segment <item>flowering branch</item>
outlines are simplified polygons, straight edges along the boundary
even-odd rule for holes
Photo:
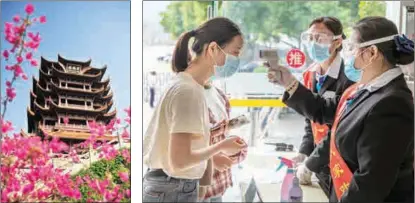
[[[33,18],[31,17],[34,11],[34,7],[32,4],[28,4],[25,9],[26,15],[22,20],[19,15],[13,16],[13,22],[9,22],[5,23],[5,37],[7,42],[12,45],[11,49],[2,51],[2,54],[5,59],[10,65],[6,65],[6,70],[15,72],[11,80],[6,82],[6,97],[2,100],[3,110],[1,117],[4,118],[7,108],[7,103],[12,102],[16,95],[15,89],[13,86],[16,80],[20,78],[24,80],[28,79],[21,66],[25,61],[30,61],[31,66],[37,66],[38,64],[36,60],[32,58],[33,56],[32,51],[36,51],[39,46],[41,39],[38,32],[36,35],[28,30],[30,26],[37,22],[44,23],[46,22],[46,17],[42,16],[38,18]],[[10,55],[14,54],[14,59],[16,60],[11,60]],[[27,37],[31,39],[27,41]]]

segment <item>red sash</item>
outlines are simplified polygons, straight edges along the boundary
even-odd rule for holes
[[[356,83],[347,89],[343,94],[341,98],[337,108],[333,125],[331,130],[330,151],[330,170],[332,178],[335,191],[338,199],[340,199],[344,193],[348,188],[353,175],[352,171],[348,167],[338,150],[335,144],[336,132],[338,124],[343,113],[346,107],[347,101],[349,98],[355,94],[358,86]]]
[[[326,125],[321,125],[321,124],[311,121],[310,120],[312,129],[314,140],[314,142],[316,145],[320,143],[322,140],[327,134],[329,130],[329,127]],[[303,77],[305,85],[308,89],[313,90],[313,84],[314,76],[314,72],[308,70],[303,73]]]

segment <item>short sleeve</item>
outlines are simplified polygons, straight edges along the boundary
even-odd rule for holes
[[[204,135],[205,125],[209,125],[205,121],[206,106],[204,95],[199,91],[189,86],[182,85],[178,87],[174,92],[173,90],[167,112],[167,118],[169,129],[170,134],[175,133],[188,133],[202,135]]]

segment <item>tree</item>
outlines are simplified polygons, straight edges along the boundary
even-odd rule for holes
[[[270,46],[276,43],[284,43],[292,47],[299,47],[300,38],[300,34],[307,29],[312,19],[322,16],[335,16],[342,22],[346,35],[350,34],[350,28],[358,19],[372,15],[385,16],[385,2],[362,1],[354,0],[352,1],[331,1],[327,2],[305,1],[302,2],[298,1],[271,2],[267,1],[229,1],[218,6],[225,11],[226,16],[236,22],[241,28],[248,46],[252,46],[259,42],[261,42]],[[195,28],[207,19],[207,6],[212,3],[209,1],[185,1],[183,2],[174,2],[169,5],[166,11],[161,14],[162,18],[161,23],[167,33],[171,33],[173,38],[177,38],[181,33]]]
[[[179,1],[177,2],[173,2],[168,6],[166,11],[161,13],[161,22],[160,22],[163,27],[165,32],[170,33],[172,38],[174,39],[178,37],[183,33],[191,30],[196,28],[205,21],[207,20],[207,8],[210,3],[209,1]]]
[[[386,3],[381,1],[361,1],[359,4],[359,11],[358,13],[360,18],[363,18],[369,16],[380,16],[384,17],[386,14]]]

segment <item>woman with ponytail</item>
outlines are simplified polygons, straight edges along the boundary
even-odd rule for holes
[[[211,159],[220,156],[222,161],[214,164],[219,168],[229,168],[234,162],[231,158],[227,158],[239,153],[247,145],[237,137],[229,137],[217,143],[210,145],[210,131],[209,112],[205,96],[204,86],[212,76],[219,77],[226,75],[227,67],[239,66],[238,54],[243,44],[241,33],[237,25],[225,18],[215,18],[206,22],[196,29],[182,34],[178,40],[173,55],[172,68],[177,74],[161,98],[156,107],[148,128],[145,134],[143,149],[144,162],[149,168],[143,179],[143,202],[197,202],[198,196],[199,180],[204,176],[211,176],[213,168],[208,168]],[[194,58],[189,50],[189,43],[192,38],[193,42],[191,48]],[[208,183],[210,177],[203,177]]]

